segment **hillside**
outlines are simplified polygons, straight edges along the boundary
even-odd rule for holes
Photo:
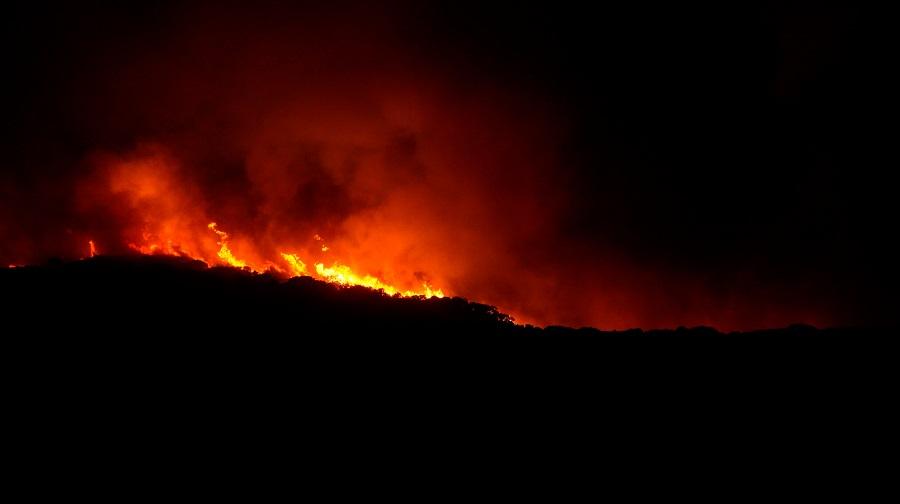
[[[0,291],[6,316],[21,325],[22,333],[44,332],[112,337],[146,336],[195,338],[285,338],[326,342],[338,340],[410,341],[424,343],[440,340],[486,344],[497,339],[514,341],[562,339],[578,340],[585,344],[612,344],[625,341],[651,341],[659,345],[728,342],[751,346],[774,344],[789,346],[795,341],[823,345],[829,342],[876,338],[885,332],[868,329],[818,329],[806,326],[727,334],[706,327],[656,330],[603,331],[595,328],[539,327],[517,325],[494,307],[459,298],[400,298],[362,287],[343,287],[306,277],[287,279],[225,267],[210,268],[202,262],[164,256],[101,257],[0,270]]]

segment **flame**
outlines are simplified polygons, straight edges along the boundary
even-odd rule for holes
[[[292,273],[296,276],[306,276],[307,272],[305,263],[295,254],[281,253],[282,257],[289,265]]]
[[[428,282],[423,282],[423,290],[419,292],[407,290],[405,291],[400,291],[396,288],[383,282],[374,276],[368,275],[361,276],[352,271],[348,266],[337,263],[335,263],[330,267],[325,267],[323,263],[315,263],[315,269],[319,277],[328,281],[342,285],[347,285],[362,286],[377,290],[381,290],[390,295],[394,295],[398,294],[405,297],[418,296],[425,296],[426,298],[437,297],[444,297],[443,292],[439,289],[432,289]]]
[[[312,276],[327,282],[343,286],[360,286],[381,291],[391,296],[437,298],[443,298],[445,295],[442,289],[434,288],[428,281],[423,281],[419,290],[402,290],[373,275],[356,273],[351,267],[336,261],[329,268],[320,262],[315,264],[315,269],[311,271],[297,253],[280,252],[281,258],[288,267],[287,272],[291,277]],[[262,262],[263,266],[256,265],[246,260],[238,258],[229,246],[230,236],[227,232],[221,230],[216,222],[210,222],[207,226],[217,237],[216,244],[218,248],[216,255],[219,261],[212,261],[184,250],[179,244],[170,240],[160,240],[158,236],[148,232],[143,233],[144,244],[128,244],[131,249],[146,255],[171,255],[196,259],[209,264],[216,262],[232,267],[249,270],[258,273],[269,271],[286,272],[280,266],[268,260]],[[324,252],[329,250],[320,236],[315,234],[314,239],[322,243],[320,249]],[[96,252],[96,248],[90,240],[92,257]]]
[[[89,253],[90,257],[94,257],[98,255],[98,252],[95,244],[93,240],[89,240],[88,242],[89,246]]]
[[[311,276],[340,286],[361,286],[382,291],[389,295],[435,297],[443,297],[444,293],[419,277],[415,283],[402,280],[407,273],[389,270],[400,285],[390,279],[351,269],[347,263],[339,262],[338,246],[330,248],[319,234],[313,234],[314,247],[279,241],[260,242],[253,236],[233,236],[225,231],[201,209],[202,201],[198,202],[198,188],[182,179],[180,166],[161,146],[147,145],[132,157],[122,158],[114,156],[97,161],[106,169],[99,172],[97,180],[84,186],[84,200],[88,209],[101,202],[110,190],[135,218],[135,224],[124,231],[123,238],[130,249],[144,255],[170,255],[202,261],[208,265],[223,265],[259,273],[274,272],[292,277]],[[305,254],[327,252],[335,258],[329,268]],[[99,253],[92,239],[89,243],[91,256]],[[295,240],[289,231],[279,239]],[[383,236],[385,244],[391,242],[393,237]]]
[[[397,290],[391,286],[385,284],[375,277],[370,275],[360,276],[354,273],[349,267],[336,263],[331,268],[326,268],[323,263],[316,263],[315,266],[316,273],[321,277],[342,285],[358,285],[382,290],[391,295],[395,294]]]
[[[424,296],[427,298],[435,297],[440,298],[446,297],[441,289],[433,289],[431,285],[427,282],[423,282]]]
[[[220,247],[217,255],[225,264],[238,268],[243,268],[247,266],[246,262],[240,260],[235,257],[228,246],[229,235],[225,232],[218,229],[215,222],[208,223],[208,228],[214,232],[219,238],[217,243]]]

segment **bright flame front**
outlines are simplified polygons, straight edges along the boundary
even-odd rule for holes
[[[221,230],[216,222],[210,222],[206,227],[216,235],[217,251],[213,260],[189,252],[171,240],[163,241],[151,233],[143,233],[144,244],[129,244],[131,249],[146,255],[171,255],[196,259],[206,263],[224,265],[260,273],[273,270],[294,277],[309,276],[341,286],[360,286],[381,291],[392,296],[412,297],[416,296],[441,298],[445,296],[443,290],[434,287],[427,281],[422,281],[420,288],[415,290],[398,288],[373,275],[357,273],[348,266],[336,261],[327,267],[323,262],[314,262],[314,269],[309,269],[298,253],[280,252],[283,267],[270,261],[264,261],[264,267],[256,266],[249,261],[238,258],[229,246],[230,236],[227,232]],[[319,235],[315,235],[315,240],[321,242],[320,249],[323,253],[330,250]],[[92,257],[97,253],[93,240],[90,244]]]

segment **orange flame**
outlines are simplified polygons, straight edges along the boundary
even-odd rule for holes
[[[281,253],[282,257],[289,265],[294,276],[306,276],[307,272],[305,263],[295,254]]]
[[[384,292],[389,295],[435,297],[444,297],[444,291],[434,287],[417,273],[395,270],[395,261],[385,265],[390,268],[387,274],[400,281],[400,285],[382,276],[351,269],[358,263],[339,262],[339,246],[329,246],[321,235],[313,234],[314,248],[309,248],[291,240],[289,232],[274,242],[260,242],[257,236],[231,236],[203,211],[203,202],[198,199],[199,190],[180,175],[181,167],[162,147],[146,144],[135,154],[125,158],[112,155],[98,159],[98,178],[85,184],[82,197],[87,208],[99,207],[109,210],[104,203],[109,192],[114,193],[117,202],[126,206],[128,215],[135,223],[123,231],[124,241],[130,249],[145,255],[170,255],[198,260],[210,265],[222,265],[248,270],[255,273],[275,272],[291,276],[311,276],[337,285],[366,287]],[[326,253],[335,258],[328,268],[320,257],[304,255]],[[419,278],[415,282],[403,281],[410,273]],[[90,241],[91,256],[99,253],[94,243]],[[385,244],[394,238],[385,236]],[[214,234],[204,232],[203,225]]]
[[[90,257],[94,257],[98,255],[98,252],[95,244],[93,240],[89,240],[88,242],[89,246],[89,253]]]
[[[419,290],[402,290],[373,275],[357,273],[348,266],[335,261],[329,268],[320,262],[315,264],[314,270],[310,271],[297,253],[280,252],[281,258],[288,267],[288,273],[291,277],[314,276],[321,280],[341,286],[361,286],[380,291],[392,296],[412,297],[419,296],[427,298],[441,298],[445,296],[443,289],[435,288],[427,281],[423,281]],[[258,273],[268,270],[274,270],[280,272],[285,271],[270,261],[264,261],[264,267],[254,266],[247,261],[238,258],[229,246],[230,236],[227,232],[221,230],[216,222],[210,222],[206,227],[217,235],[218,250],[216,254],[221,264],[237,268],[246,269]],[[189,257],[213,264],[205,258],[196,256],[182,249],[180,245],[169,240],[162,243],[151,233],[143,233],[144,244],[129,244],[130,248],[142,254],[151,255],[157,254]],[[329,250],[320,236],[315,234],[315,240],[322,242],[320,249],[324,252]],[[91,241],[92,256],[96,253],[96,249]]]
[[[246,262],[237,259],[233,254],[228,246],[229,235],[226,232],[218,230],[216,222],[212,222],[208,224],[208,228],[214,232],[219,238],[218,244],[220,248],[217,254],[220,259],[225,263],[236,268],[243,268],[247,266]]]
[[[439,289],[432,289],[428,282],[423,282],[422,290],[418,292],[409,290],[401,291],[391,285],[384,283],[376,277],[369,275],[365,275],[361,276],[352,271],[348,266],[338,263],[334,263],[331,267],[325,267],[323,263],[315,263],[315,269],[317,274],[320,278],[336,284],[347,285],[362,286],[377,290],[381,290],[390,295],[398,294],[403,297],[420,296],[425,296],[426,298],[437,297],[444,297],[443,292]]]

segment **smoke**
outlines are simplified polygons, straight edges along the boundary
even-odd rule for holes
[[[58,108],[44,115],[71,143],[38,159],[49,167],[2,179],[0,213],[1,256],[9,263],[82,256],[90,238],[103,253],[121,253],[153,244],[167,252],[215,258],[219,238],[206,227],[210,221],[228,233],[231,252],[253,265],[276,264],[285,251],[328,264],[334,260],[404,289],[426,281],[452,294],[495,305],[522,321],[617,328],[707,324],[730,329],[803,322],[828,323],[814,310],[735,276],[704,279],[646,266],[570,226],[580,210],[573,200],[578,176],[567,145],[571,126],[567,107],[535,88],[461,59],[424,37],[414,9],[333,8],[245,9],[202,4],[166,10],[151,21],[131,24],[120,17],[80,20],[88,39],[60,37],[74,46],[57,49],[65,77],[56,90]],[[616,220],[612,213],[591,218]]]
[[[103,92],[88,101],[77,100],[94,138],[125,139],[95,147],[81,167],[86,174],[77,181],[76,219],[80,236],[90,236],[110,253],[145,248],[149,242],[165,251],[215,258],[216,238],[205,225],[213,221],[228,232],[233,254],[253,264],[275,263],[284,251],[328,263],[332,259],[406,289],[424,280],[451,293],[502,304],[527,283],[545,283],[543,267],[528,264],[529,248],[552,248],[567,184],[559,150],[566,123],[553,106],[523,90],[505,87],[466,68],[450,68],[396,39],[389,23],[378,19],[359,31],[360,14],[304,12],[289,20],[216,10],[180,14],[165,37],[127,50],[98,76],[88,75],[76,88],[102,87]],[[102,122],[86,111],[102,111]]]

